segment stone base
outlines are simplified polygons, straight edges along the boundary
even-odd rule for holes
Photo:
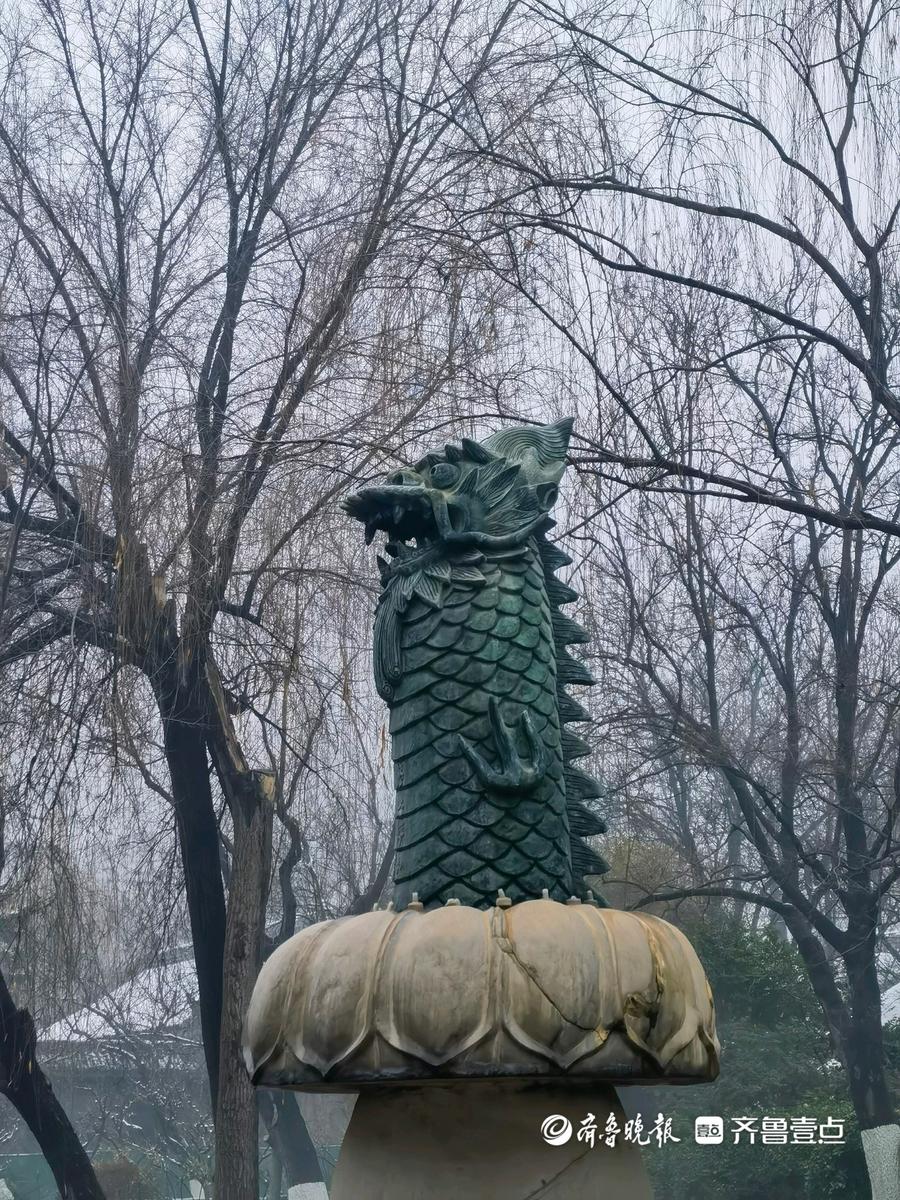
[[[582,1121],[591,1113],[600,1133],[610,1112],[615,1112],[620,1130],[626,1118],[611,1087],[545,1083],[469,1081],[459,1083],[365,1089],[358,1098],[331,1185],[331,1200],[488,1200],[614,1200],[652,1200],[652,1194],[637,1146],[620,1142],[614,1149],[601,1142],[592,1148],[575,1137]],[[550,1145],[542,1134],[542,1122],[554,1113],[568,1118],[574,1133],[564,1144]]]

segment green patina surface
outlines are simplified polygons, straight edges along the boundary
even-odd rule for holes
[[[589,748],[567,725],[588,719],[583,707],[566,692],[568,685],[594,682],[585,667],[568,653],[568,645],[588,641],[585,631],[560,610],[577,596],[554,572],[571,560],[546,538],[573,422],[550,425],[504,428],[479,444],[463,439],[390,476],[383,484],[362,489],[347,501],[348,512],[366,524],[367,542],[380,530],[386,531],[388,559],[379,559],[383,588],[377,607],[374,642],[375,682],[389,706],[397,801],[395,906],[406,907],[415,892],[427,908],[453,898],[482,908],[494,903],[500,888],[514,901],[539,896],[544,888],[558,900],[586,894],[585,875],[601,875],[609,867],[582,839],[606,829],[587,803],[602,793],[596,781],[573,765]]]

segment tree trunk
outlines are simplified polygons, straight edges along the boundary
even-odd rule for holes
[[[243,1019],[261,961],[270,858],[273,813],[271,776],[249,770],[226,707],[214,662],[209,658],[203,675],[193,681],[189,691],[168,667],[150,674],[163,722],[165,747],[174,801],[199,988],[201,1026],[216,1133],[216,1200],[231,1195],[244,1200],[258,1191],[258,1118],[261,1114],[276,1143],[288,1185],[322,1180],[318,1157],[293,1097],[258,1098],[247,1077],[241,1051]],[[221,866],[219,829],[212,794],[207,750],[213,761],[234,822],[234,849],[227,908]],[[160,662],[174,663],[177,655],[169,640],[157,656]]]
[[[213,1114],[217,1109],[219,1078],[219,1047],[223,1000],[223,962],[226,920],[225,896],[221,870],[219,832],[210,782],[206,743],[206,721],[200,705],[184,703],[183,694],[177,686],[161,689],[154,680],[163,725],[165,749],[175,807],[177,827],[198,983],[201,1029]]]
[[[281,1200],[283,1177],[283,1172],[282,1161],[272,1143],[271,1150],[271,1164],[269,1172],[267,1195],[267,1200]]]
[[[259,1168],[258,1145],[259,1108],[256,1093],[244,1066],[241,1043],[244,1016],[260,965],[271,848],[274,777],[260,772],[248,772],[242,779],[229,781],[228,790],[234,826],[234,847],[226,924],[223,972],[225,982],[220,1041],[220,1069],[218,1103],[216,1114],[216,1163],[214,1187],[215,1200],[249,1200],[259,1195]],[[234,796],[236,781],[240,789]]]
[[[16,1008],[4,978],[0,973],[0,1088],[16,1109],[34,1136],[51,1170],[63,1200],[106,1200],[93,1167],[49,1081],[36,1061],[34,1023],[28,1010]]]
[[[260,1112],[268,1131],[271,1144],[282,1165],[285,1178],[289,1189],[303,1184],[318,1183],[322,1182],[322,1172],[316,1150],[293,1093],[263,1090],[258,1093]]]
[[[897,1123],[897,1115],[886,1079],[881,1014],[881,998],[875,962],[874,937],[866,939],[859,952],[844,956],[850,997],[851,1018],[847,1041],[847,1065],[851,1096],[861,1129],[869,1129]]]
[[[852,1100],[862,1134],[863,1147],[874,1200],[900,1200],[900,1130],[885,1071],[880,991],[876,969],[874,927],[871,920],[862,923],[854,952],[844,955],[850,998],[851,1017],[847,1037],[846,1060]],[[850,932],[861,922],[851,922]]]
[[[851,1099],[863,1136],[863,1147],[874,1200],[900,1200],[900,1163],[897,1156],[900,1133],[885,1074],[880,997],[871,932],[860,931],[856,952],[844,955],[850,995],[849,1011],[836,985],[833,970],[828,962],[821,944],[798,913],[787,914],[787,925],[794,937],[825,1017],[833,1045],[847,1072]]]

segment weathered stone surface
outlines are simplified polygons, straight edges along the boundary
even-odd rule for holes
[[[650,1200],[652,1195],[637,1147],[618,1138],[616,1146],[591,1145],[576,1138],[581,1122],[590,1114],[602,1135],[608,1115],[614,1112],[620,1130],[625,1123],[612,1088],[596,1085],[585,1087],[547,1083],[540,1087],[518,1083],[484,1082],[370,1091],[362,1094],[357,1103],[331,1186],[331,1200],[527,1200],[643,1200]],[[574,1131],[562,1145],[549,1145],[540,1134],[543,1121],[551,1114],[566,1118]]]
[[[708,1081],[718,1075],[718,1047],[711,994],[702,968],[690,944],[677,929],[657,917],[547,899],[486,910],[456,904],[432,911],[379,911],[310,926],[281,946],[264,965],[255,989],[245,1028],[245,1060],[256,1084],[346,1091],[389,1081],[501,1077],[590,1079],[613,1081]]]
[[[862,1141],[872,1188],[872,1200],[900,1200],[900,1125],[890,1124],[862,1131]]]

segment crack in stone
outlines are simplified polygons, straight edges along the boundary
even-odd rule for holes
[[[509,944],[503,945],[504,939],[500,939],[502,950],[511,957],[520,970],[528,977],[537,989],[564,1021],[578,1029],[584,1032],[604,1033],[604,1038],[608,1035],[608,1031],[599,1029],[592,1025],[584,1025],[565,1013],[540,983],[533,972],[518,956],[514,948]]]
[[[559,1181],[571,1168],[580,1164],[590,1151],[588,1147],[586,1150],[566,1164],[560,1171],[549,1179],[541,1183],[536,1190],[531,1191],[522,1197],[521,1200],[540,1200],[540,1197],[548,1195],[548,1189],[555,1186]]]
[[[565,1022],[586,1033],[602,1033],[605,1041],[609,1031],[599,1029],[595,1026],[582,1024],[562,1011],[559,1006],[537,979],[532,971],[519,957],[511,940],[506,933],[502,934],[492,931],[495,939],[503,952],[511,958],[519,969],[526,975],[551,1006]]]

